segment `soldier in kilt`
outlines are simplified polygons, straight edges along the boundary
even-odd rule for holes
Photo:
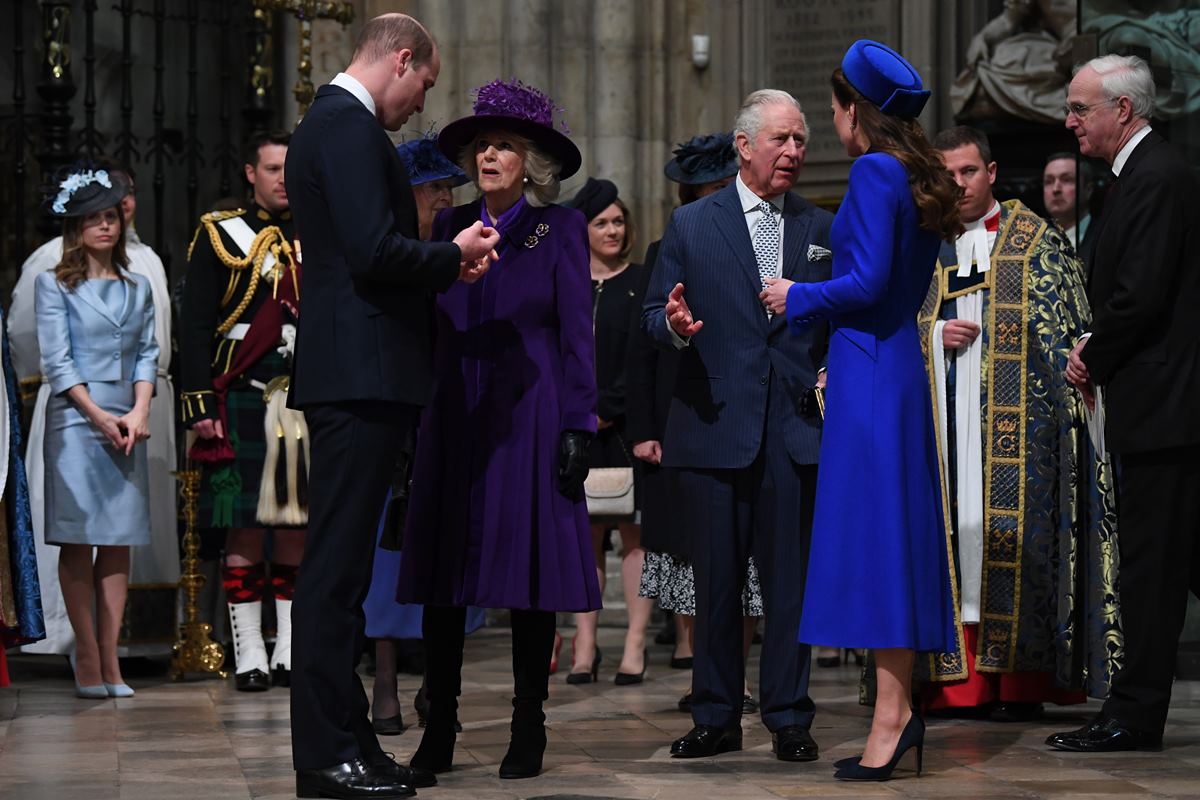
[[[182,302],[180,337],[181,373],[181,421],[194,434],[188,456],[203,468],[198,523],[201,528],[225,532],[223,581],[228,603],[234,647],[236,688],[241,691],[260,691],[290,684],[291,648],[291,606],[297,568],[303,552],[307,509],[308,438],[302,415],[285,408],[290,355],[299,300],[299,248],[294,240],[283,175],[289,133],[256,134],[247,147],[244,172],[253,190],[253,202],[244,208],[204,214],[192,242]],[[262,632],[262,607],[269,577],[277,619],[276,644],[269,660]],[[273,531],[269,575],[263,554],[267,529]]]

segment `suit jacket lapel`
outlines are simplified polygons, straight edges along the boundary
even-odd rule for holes
[[[781,277],[795,281],[799,278],[802,266],[807,257],[807,249],[809,242],[810,219],[800,215],[804,205],[790,191],[784,199],[783,222],[783,260]],[[786,314],[776,314],[770,317],[770,328],[772,337],[786,329]]]
[[[789,192],[785,197],[783,217],[785,221],[783,232],[783,245],[784,249],[782,271],[782,277],[795,281],[800,271],[800,267],[807,255],[806,251],[809,240],[810,219],[800,215],[802,204]]]
[[[1095,300],[1092,296],[1093,288],[1092,284],[1095,277],[1095,260],[1099,257],[1101,241],[1108,223],[1113,220],[1121,203],[1121,180],[1114,176],[1114,183],[1106,195],[1100,218],[1091,224],[1088,252],[1084,256],[1085,270],[1088,282],[1087,291],[1090,299]],[[1127,178],[1149,151],[1165,141],[1152,129],[1130,154],[1122,169],[1122,174]]]
[[[126,283],[122,280],[124,292],[124,296],[121,311],[116,324],[123,327],[132,312],[135,305],[138,283]]]
[[[75,293],[78,298],[88,305],[105,319],[119,327],[121,322],[114,318],[107,305],[99,295],[88,280],[83,280],[78,283],[76,287]]]
[[[756,258],[735,183],[731,183],[714,196],[715,216],[715,226],[727,241],[734,252],[743,271],[752,282],[756,295],[761,284]]]

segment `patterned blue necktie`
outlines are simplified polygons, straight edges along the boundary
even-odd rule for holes
[[[778,270],[780,246],[780,229],[775,207],[766,201],[762,201],[757,205],[762,215],[756,227],[753,239],[753,245],[763,288],[766,289],[766,279],[778,277]]]

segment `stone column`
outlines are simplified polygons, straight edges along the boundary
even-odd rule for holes
[[[471,86],[465,86],[462,74],[462,21],[466,4],[459,0],[433,0],[419,3],[412,13],[426,26],[439,45],[440,70],[436,84],[427,94],[423,112],[412,116],[403,133],[406,138],[423,134],[433,128],[439,129],[469,111],[471,102],[470,92]],[[459,198],[464,202],[468,196],[464,194]]]
[[[637,34],[642,25],[640,0],[609,0],[594,6],[591,66],[594,73],[590,98],[593,111],[593,126],[590,153],[591,173],[612,180],[630,202],[635,186],[634,177],[638,171],[636,137],[639,128],[638,99],[641,91],[640,58]]]
[[[595,33],[593,28],[596,15],[590,3],[575,3],[570,6],[571,13],[556,13],[551,18],[548,38],[550,57],[550,86],[544,88],[564,110],[563,117],[570,130],[570,136],[583,155],[583,164],[578,176],[570,179],[563,186],[562,198],[569,197],[583,182],[587,175],[594,173],[593,141],[596,128],[596,115],[593,41]]]
[[[528,84],[550,93],[554,68],[551,57],[553,51],[551,14],[561,14],[568,10],[560,0],[507,0],[504,16],[504,26],[506,37],[504,42],[502,75],[496,77],[516,77]]]
[[[919,120],[931,137],[940,127],[943,105],[947,104],[947,90],[954,77],[942,75],[939,57],[941,50],[938,34],[939,0],[907,0],[904,4],[903,13],[900,23],[900,38],[894,45],[921,75],[924,85],[932,94]]]

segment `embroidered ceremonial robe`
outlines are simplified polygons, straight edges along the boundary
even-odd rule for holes
[[[1116,587],[1118,556],[1113,477],[1110,466],[1098,458],[1088,438],[1081,395],[1064,380],[1068,354],[1091,321],[1081,265],[1061,232],[1017,201],[1004,202],[988,271],[959,270],[954,245],[944,245],[919,321],[939,428],[950,537],[956,565],[959,612],[979,624],[973,666],[978,673],[1053,672],[1058,688],[1085,689],[1090,696],[1104,697],[1122,654]],[[959,525],[956,420],[970,409],[956,407],[956,381],[961,380],[954,352],[941,354],[942,321],[956,318],[956,299],[974,293],[981,295],[980,434],[982,525],[973,543]],[[935,655],[920,667],[935,681],[966,679],[963,646],[958,653]],[[938,357],[945,358],[944,391],[937,391]]]

